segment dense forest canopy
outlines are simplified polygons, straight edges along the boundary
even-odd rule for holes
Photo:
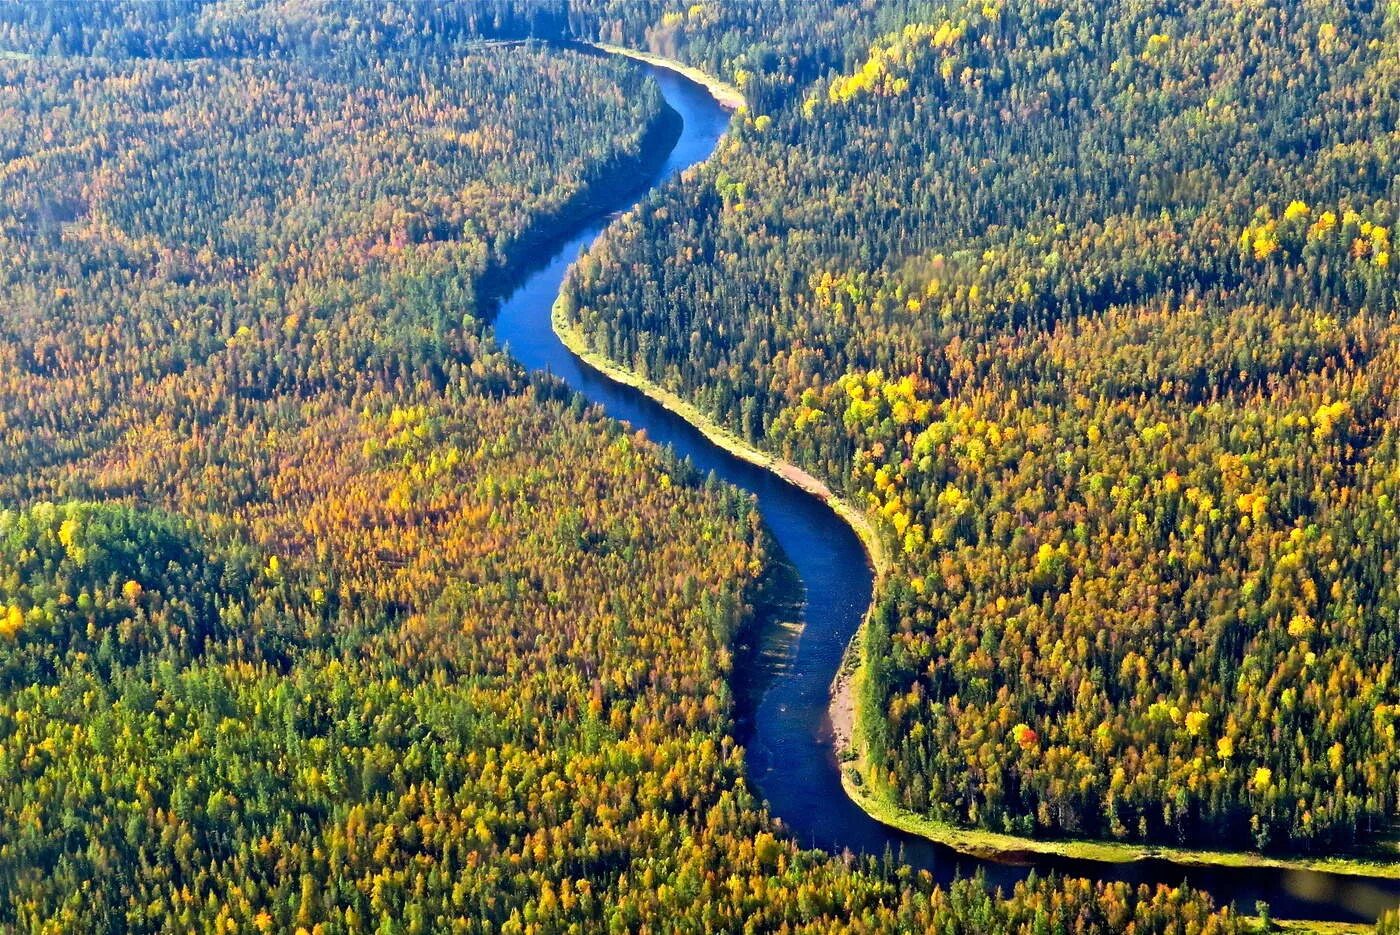
[[[945,890],[895,869],[797,851],[744,788],[742,752],[729,735],[731,645],[767,553],[751,504],[581,406],[548,378],[529,378],[492,344],[484,303],[514,256],[587,207],[596,190],[632,176],[675,129],[654,85],[632,66],[549,48],[471,44],[471,35],[525,34],[540,10],[364,4],[5,4],[0,7],[0,439],[0,814],[0,928],[33,931],[472,932],[692,930],[899,931],[945,924],[998,931],[1071,922],[1083,931],[1239,932],[1242,923],[1195,892],[1040,880],[999,896],[974,879]]]
[[[1253,926],[1193,891],[1034,878],[1009,893],[798,849],[749,793],[731,726],[731,646],[770,553],[751,503],[581,405],[551,378],[525,375],[491,340],[488,301],[513,259],[644,163],[675,126],[643,72],[606,58],[490,40],[577,35],[673,53],[735,81],[751,101],[712,166],[656,196],[581,267],[571,300],[599,346],[866,499],[901,557],[867,636],[873,759],[885,785],[915,808],[997,827],[1169,837],[1198,814],[1288,844],[1345,840],[1346,821],[1368,833],[1394,813],[1392,650],[1372,611],[1395,606],[1391,553],[1357,546],[1393,533],[1388,455],[1389,205],[1384,192],[1394,15],[1377,8],[1122,9],[933,3],[353,2],[290,0],[79,3],[0,1],[0,928],[30,931],[552,932],[641,931],[1237,933]],[[1101,827],[1069,828],[1068,795]],[[1266,97],[1293,103],[1260,133]],[[1194,743],[1207,777],[1180,772]],[[1112,107],[1131,118],[1114,144]]]
[[[1392,259],[1400,8],[1388,3],[981,2],[905,6],[901,23],[854,30],[838,66],[785,94],[756,60],[750,83],[768,89],[699,181],[671,189],[615,231],[573,280],[571,308],[598,350],[689,398],[733,428],[826,477],[876,516],[895,560],[864,644],[868,778],[903,805],[945,820],[1020,833],[1321,851],[1387,839],[1400,809],[1397,552],[1397,283]],[[714,62],[718,40],[691,39],[686,48]],[[691,37],[707,31],[689,15],[676,28]],[[804,19],[851,15],[840,6]]]

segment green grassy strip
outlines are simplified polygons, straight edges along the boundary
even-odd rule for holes
[[[585,363],[614,381],[632,387],[694,426],[712,443],[739,458],[771,471],[790,483],[828,503],[858,534],[869,549],[882,549],[869,520],[850,503],[836,495],[820,480],[795,465],[757,449],[736,434],[720,425],[682,397],[618,365],[589,347],[581,329],[569,319],[562,296],[555,300],[551,315],[553,329],[564,345]]]
[[[849,769],[843,772],[843,786],[862,809],[881,822],[973,855],[991,858],[1029,853],[1104,862],[1121,863],[1145,859],[1160,859],[1187,866],[1307,870],[1388,879],[1400,879],[1400,865],[1391,862],[1339,857],[1279,857],[1250,852],[1219,851],[1089,840],[1042,840],[976,829],[961,828],[909,811],[889,800],[867,782],[856,785]]]
[[[1374,931],[1376,927],[1360,923],[1309,921],[1281,920],[1272,920],[1272,927],[1269,931],[1286,935],[1363,935]]]
[[[604,52],[629,58],[673,71],[703,86],[720,105],[732,111],[746,107],[746,100],[738,87],[715,76],[677,60],[652,53],[600,42],[585,42],[584,44]]]

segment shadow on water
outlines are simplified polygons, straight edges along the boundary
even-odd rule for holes
[[[807,593],[799,572],[777,541],[771,541],[766,569],[750,597],[752,620],[737,636],[732,677],[736,714],[735,734],[742,741],[753,736],[755,715],[763,698],[778,679],[791,677],[794,658],[793,650],[801,633]]]
[[[1249,911],[1265,900],[1276,916],[1340,921],[1369,920],[1400,901],[1400,882],[1307,871],[1186,867],[1156,860],[1117,864],[1026,855],[1024,862],[981,860],[884,826],[869,817],[843,793],[827,708],[830,684],[870,601],[873,579],[858,538],[824,503],[710,443],[696,428],[633,389],[613,382],[576,359],[552,332],[550,311],[571,263],[620,211],[628,210],[648,190],[667,183],[686,168],[707,159],[728,125],[729,116],[702,87],[672,72],[655,68],[650,71],[684,125],[674,146],[632,190],[605,204],[601,198],[593,216],[533,253],[520,267],[515,289],[501,303],[494,322],[496,337],[526,368],[551,372],[588,400],[690,461],[701,474],[710,473],[753,494],[766,525],[786,561],[759,602],[764,611],[755,627],[740,638],[750,647],[735,664],[737,737],[746,747],[750,777],[772,812],[802,845],[880,856],[890,850],[943,882],[981,870],[992,884],[1006,889],[1034,870],[1133,883],[1189,883]]]

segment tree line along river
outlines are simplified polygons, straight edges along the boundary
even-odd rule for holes
[[[572,261],[601,235],[613,217],[711,154],[728,126],[730,114],[703,86],[674,71],[653,64],[650,71],[683,125],[668,154],[652,153],[650,176],[629,190],[609,195],[593,212],[521,260],[494,320],[497,339],[528,369],[549,371],[612,417],[631,424],[697,467],[755,495],[762,518],[789,566],[790,607],[800,615],[801,630],[770,621],[770,632],[755,634],[735,669],[739,741],[746,745],[749,776],[773,813],[801,845],[879,855],[888,852],[944,882],[982,870],[991,884],[1006,887],[1033,871],[1133,882],[1189,883],[1249,913],[1262,899],[1277,917],[1344,921],[1371,920],[1400,901],[1400,881],[1294,869],[1185,866],[1157,859],[1112,863],[1039,856],[1013,862],[978,859],[884,825],[863,812],[843,791],[828,711],[830,684],[870,602],[874,579],[859,538],[823,500],[714,444],[695,426],[634,388],[612,380],[576,357],[553,330],[550,313]]]

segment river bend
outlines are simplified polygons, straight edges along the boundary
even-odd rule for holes
[[[830,683],[871,599],[873,578],[858,537],[823,501],[714,445],[696,428],[633,388],[615,382],[575,358],[551,329],[551,309],[571,263],[601,234],[613,218],[689,167],[709,158],[731,118],[702,86],[665,68],[649,66],[670,107],[680,115],[684,125],[673,148],[651,175],[519,263],[511,278],[516,284],[502,302],[494,320],[497,339],[528,369],[549,371],[610,416],[631,424],[693,465],[755,495],[763,519],[795,573],[793,603],[802,624],[801,632],[768,634],[770,648],[777,637],[778,653],[751,653],[737,668],[737,738],[746,746],[749,776],[771,810],[802,846],[880,855],[889,850],[943,882],[982,870],[993,885],[1008,887],[1034,869],[1106,880],[1178,884],[1186,881],[1252,913],[1257,900],[1267,900],[1275,917],[1367,921],[1400,902],[1400,881],[1375,880],[1313,871],[1185,867],[1158,860],[1117,864],[1039,856],[1018,865],[976,859],[884,825],[865,814],[842,790],[827,710]]]

